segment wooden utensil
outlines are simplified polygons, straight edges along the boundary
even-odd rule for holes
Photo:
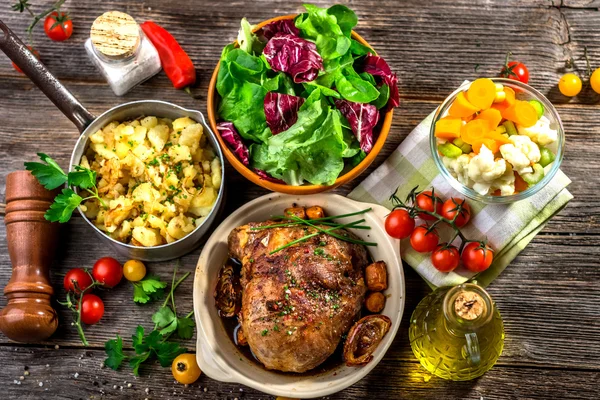
[[[8,249],[12,265],[12,275],[4,291],[9,303],[0,313],[0,330],[10,339],[21,342],[37,342],[49,338],[58,327],[58,317],[50,302],[54,292],[49,280],[49,271],[56,249],[59,227],[57,223],[50,223],[44,219],[44,214],[59,191],[50,191],[41,186],[29,171],[17,171],[7,175],[6,188],[6,209],[5,222],[7,234]]]

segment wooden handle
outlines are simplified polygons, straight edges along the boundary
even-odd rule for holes
[[[45,189],[28,171],[17,171],[7,175],[6,188],[6,210],[5,221],[9,254],[12,265],[12,275],[4,291],[9,303],[0,313],[0,330],[10,339],[21,342],[37,342],[49,338],[58,327],[58,317],[50,302],[54,292],[49,279],[49,271],[57,244],[59,226],[55,223],[50,223],[43,217],[58,192]]]

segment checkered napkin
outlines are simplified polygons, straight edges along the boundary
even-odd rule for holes
[[[480,203],[473,200],[468,201],[472,211],[471,222],[461,229],[466,237],[472,239],[483,239],[487,236],[489,244],[495,249],[494,260],[490,268],[477,276],[476,280],[481,285],[486,286],[494,280],[526,246],[545,225],[549,219],[560,211],[573,197],[566,187],[571,181],[560,169],[554,177],[544,188],[534,195],[524,200],[506,205]],[[435,111],[417,126],[386,161],[352,191],[348,196],[358,201],[380,204],[391,209],[390,195],[398,188],[396,195],[403,200],[417,184],[421,190],[432,187],[445,199],[452,196],[465,197],[453,189],[437,169],[431,154],[429,140],[430,129]],[[460,266],[453,272],[443,273],[436,270],[431,263],[429,254],[422,254],[414,251],[406,238],[402,243],[401,253],[403,260],[416,270],[431,287],[447,286],[460,284],[472,278],[475,274]],[[438,229],[442,238],[451,239],[452,231],[451,227],[443,226]]]

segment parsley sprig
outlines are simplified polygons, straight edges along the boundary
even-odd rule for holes
[[[133,294],[133,301],[137,303],[145,304],[151,300],[155,300],[162,297],[164,293],[163,289],[167,287],[167,283],[162,281],[157,277],[153,275],[149,275],[142,280],[137,282],[132,282],[134,287]]]
[[[96,182],[96,172],[78,165],[74,167],[76,171],[72,171],[67,174],[61,168],[52,158],[43,153],[37,153],[43,163],[35,162],[28,162],[24,163],[26,169],[32,173],[36,178],[46,189],[51,190],[58,188],[66,183],[69,187],[64,188],[60,194],[55,197],[54,201],[43,217],[49,221],[64,223],[70,220],[73,212],[81,203],[89,199],[97,199],[103,208],[108,208],[105,202],[100,198]],[[70,187],[75,187],[87,192],[91,195],[87,197],[82,197],[73,190]]]
[[[138,326],[132,336],[132,346],[135,354],[126,354],[123,349],[123,340],[118,334],[116,339],[108,340],[105,344],[105,350],[107,357],[104,362],[110,369],[117,370],[126,359],[132,368],[134,375],[139,376],[139,369],[142,364],[155,359],[164,367],[169,367],[177,356],[188,351],[178,343],[168,339],[175,333],[182,339],[190,339],[193,335],[194,322],[192,318],[193,311],[181,318],[177,316],[174,296],[174,290],[190,275],[189,271],[177,280],[177,265],[174,270],[170,290],[163,304],[152,317],[155,326],[153,330],[146,335],[143,326]],[[148,282],[158,280],[153,278]]]

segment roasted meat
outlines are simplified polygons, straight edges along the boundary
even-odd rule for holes
[[[242,262],[241,282],[242,290],[242,306],[238,317],[249,346],[256,357],[266,368],[288,372],[303,372],[313,369],[325,361],[337,348],[342,337],[359,317],[366,290],[363,271],[368,264],[368,254],[364,246],[343,241],[325,234],[319,234],[308,240],[283,249],[273,254],[268,253],[317,230],[303,226],[274,228],[255,230],[250,228],[273,224],[272,220],[263,223],[253,223],[236,228],[230,234],[228,241],[230,255]],[[352,235],[340,229],[339,234]]]

